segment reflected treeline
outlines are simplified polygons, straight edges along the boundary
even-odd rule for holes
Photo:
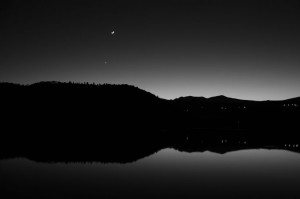
[[[41,82],[30,85],[23,85],[7,83],[0,83],[1,132],[0,147],[1,157],[27,157],[31,159],[43,161],[88,161],[111,162],[131,162],[151,154],[161,149],[170,147],[183,151],[203,151],[208,150],[220,153],[247,148],[272,147],[298,151],[297,138],[300,129],[298,119],[300,115],[300,98],[289,99],[282,101],[266,101],[260,102],[234,99],[221,96],[211,98],[191,97],[183,97],[173,100],[166,100],[133,86],[127,85],[94,84],[82,83]],[[291,140],[284,140],[288,138],[296,138]]]
[[[134,162],[149,156],[165,148],[173,148],[179,151],[188,153],[209,151],[222,154],[234,151],[250,149],[275,149],[286,150],[300,153],[300,142],[294,137],[273,137],[262,139],[249,134],[243,134],[235,135],[216,132],[211,132],[211,134],[201,134],[187,133],[183,136],[168,137],[156,136],[147,137],[143,136],[121,137],[122,138],[112,136],[99,138],[96,140],[80,140],[62,143],[58,142],[49,142],[49,140],[43,143],[26,142],[18,146],[12,145],[1,152],[1,159],[5,159],[23,157],[39,162],[54,163],[58,162],[71,163],[75,162],[82,163],[129,163]]]

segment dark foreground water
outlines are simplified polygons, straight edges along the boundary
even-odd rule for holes
[[[163,149],[157,153],[132,163],[123,164],[113,163],[52,163],[39,163],[23,158],[0,160],[0,181],[2,198],[225,198],[300,198],[300,154],[283,150],[251,149],[220,154],[209,152],[196,152],[192,153],[182,152],[172,149]]]

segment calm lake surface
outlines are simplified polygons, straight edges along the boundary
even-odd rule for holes
[[[300,154],[283,150],[270,150],[262,149],[244,150],[222,154],[207,152],[196,152],[192,153],[182,152],[172,149],[164,149],[154,154],[133,163],[122,164],[112,163],[39,163],[26,159],[21,158],[4,160],[0,160],[0,176],[1,194],[9,194],[4,198],[122,198],[126,197],[131,198],[218,198],[222,197],[229,198],[300,198]]]

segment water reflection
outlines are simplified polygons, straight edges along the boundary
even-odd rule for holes
[[[105,164],[97,163],[80,164],[76,163],[57,163],[51,164],[34,162],[27,159],[19,159],[1,160],[0,165],[0,183],[3,190],[13,198],[122,198],[126,197],[135,198],[218,198],[222,197],[241,198],[300,198],[298,187],[300,183],[300,155],[289,151],[260,149],[230,152],[223,155],[211,152],[195,153],[180,152],[169,148],[133,163],[125,164],[109,163]]]

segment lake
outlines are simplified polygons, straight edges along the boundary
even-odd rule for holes
[[[97,162],[77,163],[42,163],[23,158],[0,160],[0,182],[2,194],[7,194],[8,198],[122,198],[126,197],[131,198],[219,198],[223,197],[228,198],[300,198],[300,153],[283,150],[254,149],[242,150],[221,154],[210,152],[195,152],[191,153],[178,151],[172,148],[167,148],[131,163],[122,164],[118,163],[101,163]]]

